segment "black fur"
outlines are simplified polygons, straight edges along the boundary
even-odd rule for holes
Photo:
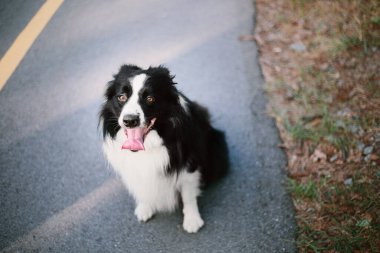
[[[102,122],[103,133],[103,137],[110,135],[113,139],[120,129],[117,120],[119,116],[123,105],[117,99],[117,94],[131,92],[129,80],[133,76],[144,73],[149,77],[145,82],[143,91],[140,95],[140,102],[148,123],[153,118],[157,119],[153,127],[164,141],[164,144],[168,150],[170,159],[170,165],[167,169],[167,173],[175,173],[186,167],[191,172],[199,169],[202,175],[204,186],[223,176],[227,172],[229,165],[227,144],[224,135],[221,131],[215,129],[211,126],[208,111],[203,107],[187,98],[176,89],[173,78],[168,69],[162,66],[156,67],[151,67],[145,70],[133,65],[123,65],[112,81],[109,82],[105,95],[106,100],[100,112],[100,122]],[[144,103],[144,96],[152,95],[157,99],[153,106]],[[179,96],[183,97],[187,103],[188,109],[188,113],[184,110],[180,103]]]

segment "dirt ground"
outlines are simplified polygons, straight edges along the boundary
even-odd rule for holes
[[[297,242],[300,252],[380,252],[380,82],[380,1],[326,1],[278,0],[274,1],[256,0],[256,6],[258,11],[255,36],[242,36],[240,40],[255,40],[260,49],[260,61],[266,81],[266,90],[270,100],[268,111],[276,120],[283,142],[281,146],[286,152],[288,160],[289,189],[292,193],[299,229]]]

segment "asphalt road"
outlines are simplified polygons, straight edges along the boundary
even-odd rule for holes
[[[285,156],[277,146],[280,142],[274,123],[265,112],[266,101],[262,87],[263,81],[257,59],[257,48],[253,42],[239,42],[239,35],[252,33],[254,24],[254,5],[251,0],[160,1],[156,0],[134,1],[71,0],[64,3],[38,38],[0,94],[0,252],[295,252],[294,240],[295,226],[291,201],[284,188]],[[214,125],[226,132],[231,155],[232,172],[219,184],[205,192],[198,202],[206,225],[196,234],[186,234],[181,227],[182,217],[180,210],[173,214],[160,214],[146,224],[140,224],[134,216],[134,203],[117,177],[104,160],[101,149],[101,136],[97,128],[97,114],[101,104],[105,84],[123,63],[132,63],[144,66],[166,64],[176,76],[178,87],[189,97],[207,106],[212,114]],[[4,53],[44,1],[1,0],[0,5],[0,55]]]

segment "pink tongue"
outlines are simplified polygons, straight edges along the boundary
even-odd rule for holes
[[[143,150],[145,149],[143,143],[143,137],[145,132],[145,128],[134,128],[130,129],[126,129],[125,134],[126,132],[127,138],[127,139],[122,146],[121,149],[128,149],[134,151]]]

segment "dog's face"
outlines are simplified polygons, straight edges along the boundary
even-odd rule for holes
[[[163,67],[150,68],[144,71],[140,68],[132,65],[123,65],[118,74],[114,75],[114,80],[110,82],[106,92],[106,102],[102,111],[102,117],[104,121],[104,126],[112,136],[114,132],[121,128],[125,129],[140,128],[146,128],[152,125],[156,119],[166,118],[178,103],[178,97],[176,88],[174,87],[173,78],[167,69]]]

